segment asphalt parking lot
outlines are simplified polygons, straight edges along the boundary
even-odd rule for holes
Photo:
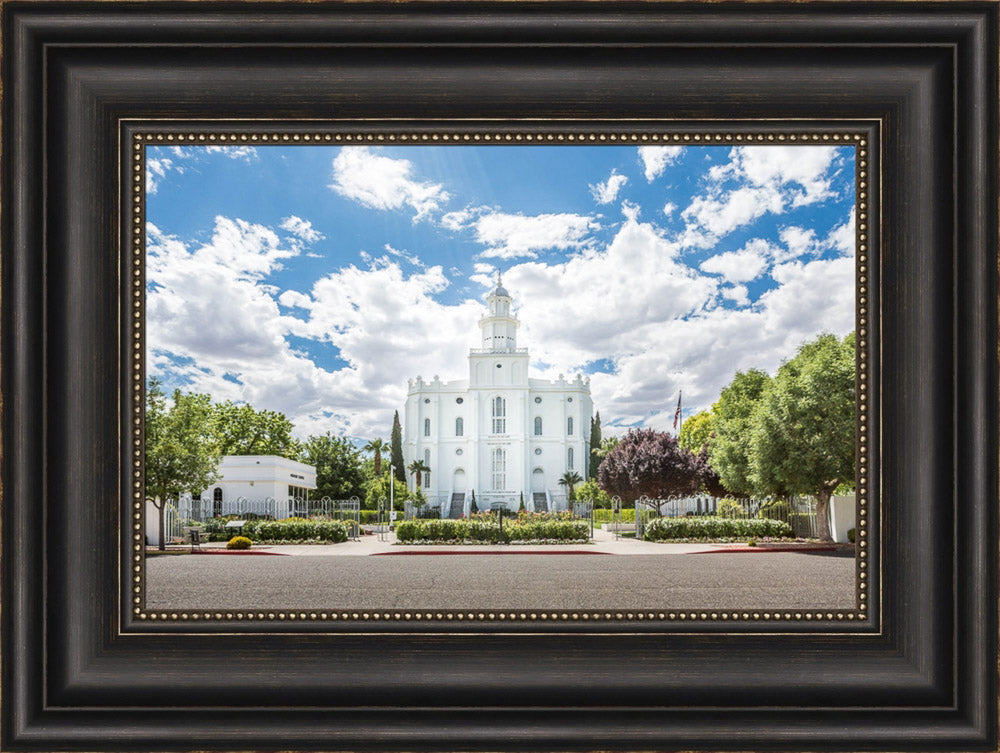
[[[783,609],[787,608],[848,609],[855,607],[855,559],[849,552],[755,552],[745,553],[618,555],[608,554],[454,554],[446,556],[272,556],[180,555],[148,557],[145,565],[146,606],[150,609],[595,609]]]

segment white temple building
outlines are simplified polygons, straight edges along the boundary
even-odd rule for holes
[[[487,299],[488,313],[479,320],[483,346],[469,350],[469,379],[441,382],[436,375],[430,383],[419,377],[409,381],[405,410],[403,454],[406,466],[419,459],[432,470],[422,478],[422,489],[430,505],[440,505],[442,517],[469,515],[474,490],[477,508],[482,511],[501,503],[511,510],[518,509],[522,497],[528,511],[554,511],[568,508],[567,488],[558,481],[569,470],[587,479],[590,431],[593,407],[588,380],[579,375],[571,380],[548,381],[528,377],[529,349],[517,346],[518,321],[512,309],[512,298],[499,280]],[[408,487],[415,490],[415,475],[407,473]]]

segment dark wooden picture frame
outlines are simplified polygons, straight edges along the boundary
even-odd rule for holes
[[[2,668],[0,746],[3,750],[997,750],[997,409],[998,3],[627,3],[229,4],[9,2],[3,5],[2,325],[3,351]],[[353,613],[333,624],[304,613],[277,620],[146,620],[132,618],[131,516],[142,440],[132,362],[142,350],[131,264],[130,186],[122,135],[137,122],[212,120],[231,133],[272,121],[279,128],[322,122],[414,131],[487,127],[497,132],[568,127],[626,133],[638,123],[682,123],[694,133],[722,122],[756,135],[768,125],[868,129],[879,176],[870,233],[870,268],[858,276],[870,300],[864,353],[869,405],[857,430],[872,503],[868,529],[878,556],[866,580],[874,605],[862,621],[816,625],[806,619],[673,622],[527,619],[503,626],[424,619],[419,613],[386,624]]]

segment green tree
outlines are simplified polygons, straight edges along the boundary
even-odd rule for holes
[[[214,406],[214,430],[216,434],[221,455],[274,455],[293,459],[298,456],[300,449],[297,442],[292,437],[293,424],[281,413],[269,410],[255,410],[250,404],[227,401]]]
[[[715,436],[709,446],[708,457],[711,467],[718,475],[723,486],[733,494],[747,496],[754,493],[755,489],[750,478],[750,430],[754,412],[767,386],[771,380],[767,373],[753,369],[745,372],[738,372],[731,383],[723,390],[718,401],[712,407],[712,424]]]
[[[390,443],[391,447],[390,452],[390,462],[394,469],[394,473],[397,479],[405,484],[406,480],[405,471],[405,464],[403,456],[402,443],[402,431],[399,419],[398,411],[394,411],[393,426],[392,424]]]
[[[592,500],[595,509],[609,509],[611,506],[611,496],[599,486],[595,480],[589,480],[575,487],[575,495],[577,499],[584,500]]]
[[[598,410],[595,416],[591,421],[591,426],[589,446],[588,470],[587,471],[588,478],[596,479],[601,459],[599,452],[602,440],[601,423],[600,414]]]
[[[315,466],[317,475],[317,488],[314,493],[316,498],[344,499],[354,496],[362,497],[365,493],[361,453],[350,441],[342,437],[336,437],[327,432],[326,434],[310,436],[302,446],[299,461]]]
[[[602,439],[596,452],[599,460],[598,469],[599,470],[600,465],[612,450],[617,447],[621,440],[620,437],[611,436]]]
[[[146,393],[145,437],[145,497],[157,508],[159,519],[159,549],[165,549],[165,506],[168,500],[175,500],[186,491],[198,494],[218,479],[217,469],[221,455],[216,437],[213,431],[213,407],[208,394],[185,394],[178,390],[174,392],[169,407],[160,382],[154,378],[149,380]]]
[[[568,498],[569,502],[574,500],[574,487],[584,481],[580,474],[574,471],[566,471],[560,478],[558,482],[560,486],[563,486],[567,487]]]
[[[855,349],[853,333],[841,340],[833,335],[825,334],[801,346],[795,357],[783,364],[765,390],[753,417],[750,435],[750,479],[757,492],[766,493],[781,490],[794,494],[811,494],[817,497],[817,519],[819,538],[825,541],[831,540],[828,516],[829,499],[840,483],[853,479],[855,456]]]
[[[713,430],[712,422],[713,418],[711,411],[706,410],[689,417],[683,424],[678,435],[678,444],[683,448],[695,454],[699,453],[703,447],[709,444]]]
[[[395,509],[403,509],[403,505],[408,496],[408,492],[404,483],[400,482],[393,477],[390,477],[394,487],[390,496],[390,478],[383,477],[372,478],[366,481],[366,491],[364,502],[365,509],[376,509],[380,499],[384,498],[388,502],[391,498]]]
[[[380,477],[382,472],[382,453],[390,449],[390,446],[379,437],[368,442],[363,448],[364,451],[373,453],[374,461],[374,473],[376,477]]]
[[[422,485],[422,474],[429,473],[431,469],[421,460],[415,460],[406,468],[410,473],[415,476],[417,493],[419,493]]]

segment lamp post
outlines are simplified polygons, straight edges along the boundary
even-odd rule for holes
[[[389,519],[391,520],[394,509],[394,473],[395,469],[394,465],[390,464],[390,488]]]

